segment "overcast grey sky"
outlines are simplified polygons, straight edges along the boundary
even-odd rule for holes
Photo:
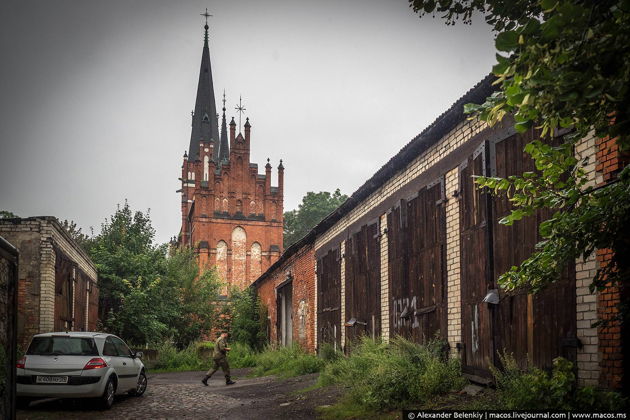
[[[194,105],[203,40],[203,18],[199,15],[207,7],[214,16],[210,21],[210,49],[218,110],[223,89],[227,92],[228,118],[236,115],[234,108],[241,94],[252,125],[252,159],[262,171],[268,156],[275,168],[282,157],[285,165],[285,210],[296,208],[305,192],[340,189],[349,195],[427,125],[490,71],[494,58],[493,40],[488,26],[479,18],[470,26],[445,26],[442,19],[418,18],[403,0],[221,1],[19,1],[8,0],[0,6],[0,208],[22,216],[49,215],[76,221],[80,227],[100,229],[100,223],[114,212],[116,204],[128,199],[133,209],[150,210],[159,243],[177,234],[180,227],[179,180],[182,156],[190,140],[190,113]]]

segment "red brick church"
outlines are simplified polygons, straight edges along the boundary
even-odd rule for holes
[[[216,265],[221,278],[228,284],[242,289],[248,286],[278,259],[282,251],[283,231],[283,166],[281,160],[278,169],[278,186],[271,186],[272,167],[268,158],[264,175],[258,173],[258,164],[250,162],[251,138],[251,125],[247,117],[242,133],[232,116],[229,126],[229,138],[226,121],[225,94],[223,100],[220,134],[219,129],[219,115],[216,110],[208,41],[208,26],[206,22],[203,49],[195,107],[192,117],[192,130],[189,149],[184,155],[181,176],[181,202],[182,222],[178,241],[181,246],[189,246],[196,250],[200,267],[210,267]]]

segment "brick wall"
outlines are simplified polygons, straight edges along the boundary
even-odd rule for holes
[[[55,246],[80,268],[95,284],[97,280],[96,268],[82,249],[77,246],[54,218],[50,217],[35,217],[22,219],[6,219],[0,221],[0,234],[10,242],[20,251],[18,283],[18,344],[23,349],[28,343],[32,335],[40,333],[53,331],[56,317],[55,310]],[[90,324],[94,324],[93,319]]]
[[[590,292],[589,287],[596,272],[596,265],[595,254],[586,260],[576,259],[576,301],[577,323],[577,337],[582,343],[582,347],[578,349],[577,359],[578,369],[578,380],[581,385],[597,385],[599,375],[599,362],[597,330],[592,326],[597,320],[597,311],[596,296]],[[595,148],[596,136],[591,133],[575,145],[575,157],[584,164],[583,168],[588,177],[588,186],[594,186],[601,181],[601,175],[596,171]]]
[[[389,342],[390,336],[389,300],[389,272],[388,249],[387,226],[387,215],[382,215],[380,219],[380,232],[381,236],[380,245],[381,267],[380,278],[381,276],[381,288],[380,292],[381,300],[381,337],[385,342]]]
[[[224,283],[243,289],[251,284],[279,258],[283,247],[283,190],[284,168],[281,163],[278,168],[278,187],[271,187],[272,166],[268,163],[265,167],[265,175],[258,174],[258,165],[250,163],[250,128],[245,128],[245,137],[230,130],[230,160],[217,167],[212,160],[213,146],[211,142],[200,143],[199,160],[193,161],[184,158],[181,175],[181,201],[182,221],[179,243],[184,246],[191,246],[198,252],[200,269],[217,265]],[[227,294],[227,286],[222,292]],[[216,246],[225,244],[226,248]]]
[[[340,319],[342,324],[345,323],[346,319],[346,298],[345,294],[346,284],[345,276],[346,268],[345,248],[346,242],[342,241],[340,245],[340,254],[341,258],[340,265],[340,282],[341,280],[340,289]],[[342,325],[341,324],[340,329],[341,343],[342,351],[344,350],[346,342],[345,340],[346,332],[346,328]]]
[[[601,370],[599,378],[599,385],[609,388],[621,388],[623,384],[623,359],[622,324],[617,318],[619,311],[619,305],[622,300],[622,292],[618,286],[608,283],[605,288],[598,293],[597,306],[597,313],[600,320],[604,321],[598,329],[597,334],[599,342],[599,366]],[[602,185],[615,180],[618,174],[628,162],[628,155],[620,152],[615,138],[605,138],[595,139],[596,155],[596,171],[602,176],[598,185]],[[599,249],[596,258],[598,267],[605,267],[613,256],[612,250],[606,249]]]
[[[316,347],[315,339],[316,298],[314,276],[314,253],[311,243],[300,249],[262,281],[256,284],[257,292],[263,304],[267,307],[270,324],[270,342],[278,343],[276,290],[277,286],[286,281],[289,275],[292,277],[292,318],[293,330],[292,341],[298,344],[308,351],[314,352]]]
[[[446,260],[447,282],[447,337],[452,356],[457,355],[456,345],[462,341],[461,334],[461,302],[460,279],[460,228],[459,219],[460,215],[459,202],[457,196],[457,192],[459,188],[459,170],[456,168],[447,173],[445,177],[446,213]]]

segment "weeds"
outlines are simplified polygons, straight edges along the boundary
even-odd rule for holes
[[[307,353],[298,345],[294,345],[290,347],[282,347],[276,350],[272,347],[268,347],[262,352],[255,356],[256,365],[252,373],[256,376],[276,375],[282,377],[290,377],[319,372],[323,368],[325,364],[324,360],[315,355]]]
[[[501,371],[497,369],[491,368],[492,373],[495,378],[497,389],[496,396],[499,404],[506,409],[530,409],[581,410],[620,410],[627,402],[617,393],[588,386],[578,389],[572,363],[564,358],[556,358],[553,362],[553,367],[550,373],[530,365],[525,369],[521,369],[512,355],[507,353],[499,354],[504,369]]]
[[[435,395],[444,393],[462,386],[466,383],[460,372],[459,360],[447,358],[443,351],[443,342],[436,341],[421,346],[399,337],[394,339],[389,345],[367,338],[362,339],[354,348],[350,356],[341,358],[328,364],[320,376],[320,385],[338,384],[349,388],[346,404],[363,407],[368,410],[383,410],[399,408],[411,403],[422,404]]]
[[[157,347],[158,353],[157,359],[154,361],[152,370],[159,371],[182,371],[203,370],[206,366],[206,362],[199,356],[197,343],[193,343],[182,350],[178,350],[171,342],[165,342]]]

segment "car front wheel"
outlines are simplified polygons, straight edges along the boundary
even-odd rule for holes
[[[135,396],[139,396],[143,395],[146,390],[147,386],[147,378],[144,370],[140,372],[138,379],[137,384],[135,389],[129,392],[129,394]]]
[[[100,406],[101,408],[106,410],[111,408],[113,404],[114,400],[115,391],[116,389],[115,384],[113,378],[110,377],[108,380],[103,393],[99,400]]]

